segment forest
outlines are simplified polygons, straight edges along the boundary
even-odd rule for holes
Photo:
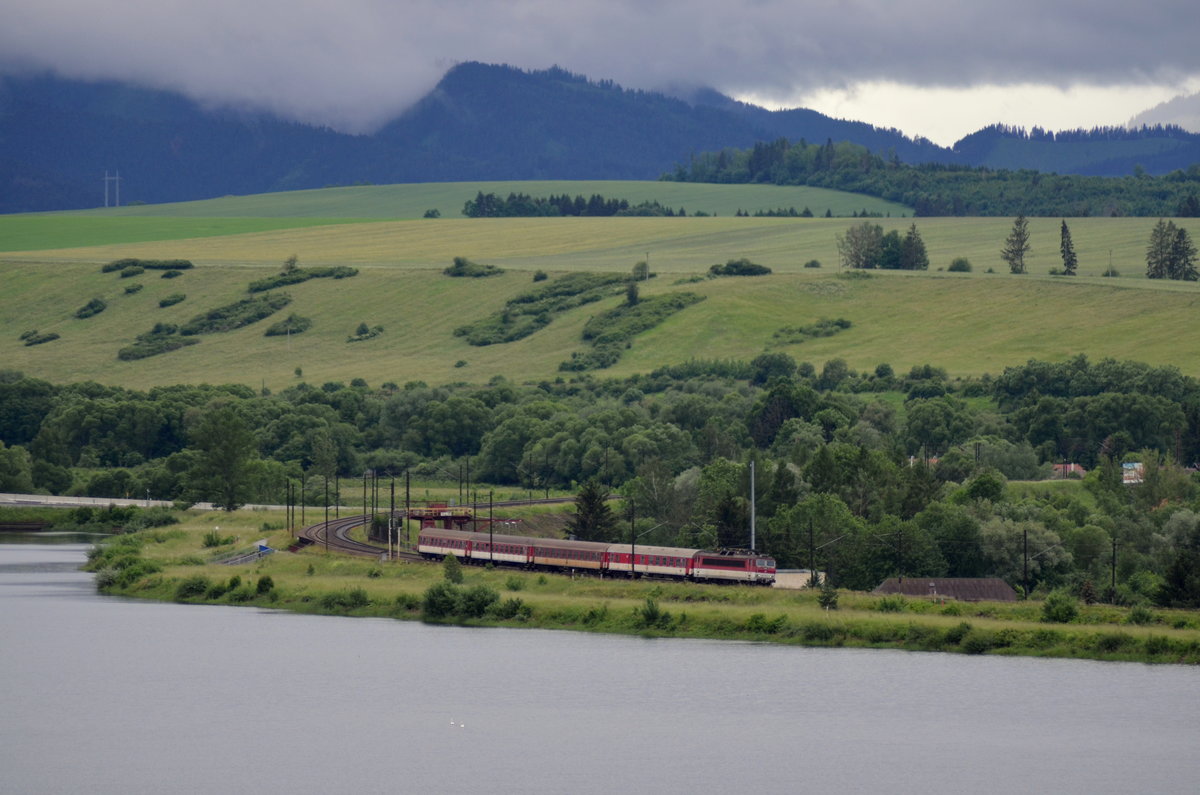
[[[745,149],[727,149],[697,154],[661,178],[674,181],[724,183],[759,183],[821,187],[864,194],[912,206],[917,216],[1083,216],[1192,217],[1200,215],[1200,164],[1157,177],[1138,172],[1128,177],[1105,177],[1047,173],[1031,170],[1005,170],[934,163],[913,165],[872,153],[868,148],[849,142],[817,144],[781,138]]]
[[[56,385],[11,371],[0,372],[0,491],[215,502],[227,507],[256,502],[283,503],[290,485],[303,483],[307,505],[322,503],[327,478],[341,483],[348,499],[365,471],[455,480],[515,492],[600,490],[623,498],[597,533],[617,540],[635,529],[645,542],[710,548],[748,545],[751,462],[755,469],[756,544],[786,568],[820,568],[840,587],[870,590],[887,576],[999,576],[1028,592],[1070,587],[1083,598],[1200,607],[1200,506],[1192,464],[1200,455],[1200,382],[1174,368],[1078,357],[1059,363],[1034,361],[977,379],[954,379],[932,364],[899,374],[886,364],[857,373],[838,358],[817,366],[768,352],[750,361],[698,360],[625,379],[602,379],[586,375],[521,385],[499,377],[484,385],[298,383],[274,395],[242,386],[165,386],[142,392],[90,383]]]

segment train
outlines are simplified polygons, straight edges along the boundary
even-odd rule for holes
[[[425,526],[419,530],[418,551],[426,559],[442,559],[451,554],[464,563],[516,566],[532,569],[594,573],[602,576],[649,577],[711,583],[736,583],[769,586],[777,579],[775,559],[749,550],[705,550],[647,545],[617,544],[504,535]]]

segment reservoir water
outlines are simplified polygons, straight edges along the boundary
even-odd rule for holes
[[[858,792],[919,793],[965,792],[1194,793],[1200,790],[1200,670],[1186,667],[771,646],[745,643],[647,639],[531,630],[442,628],[413,622],[304,616],[247,608],[164,604],[98,596],[89,575],[78,571],[86,545],[2,544],[0,548],[0,793],[162,793],[166,792],[365,793]]]

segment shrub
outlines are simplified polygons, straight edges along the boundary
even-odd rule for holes
[[[423,218],[430,219],[436,219],[441,217],[440,210],[436,208],[432,208],[426,210],[423,215]]]
[[[1146,625],[1155,622],[1155,614],[1149,609],[1141,604],[1131,609],[1126,619],[1127,623],[1138,625]]]
[[[395,596],[395,603],[397,608],[407,611],[415,611],[421,609],[421,599],[413,594],[402,593]]]
[[[572,352],[571,358],[559,364],[558,369],[564,372],[580,372],[607,368],[619,361],[622,351],[621,346],[610,344],[596,345],[591,350]]]
[[[142,266],[132,265],[122,269],[119,274],[120,278],[127,278],[137,276],[142,274],[146,271]]]
[[[208,531],[203,537],[202,543],[205,548],[212,548],[232,544],[235,540],[234,536],[221,536],[217,530]]]
[[[827,579],[822,584],[821,590],[818,595],[818,604],[823,608],[827,610],[836,610],[838,607],[838,592]]]
[[[370,340],[378,336],[383,333],[384,329],[382,325],[370,327],[363,321],[356,329],[354,335],[347,338],[347,342],[354,342]]]
[[[638,334],[657,326],[673,314],[692,305],[704,300],[704,296],[689,292],[678,292],[644,298],[632,303],[628,302],[591,318],[585,325],[582,334],[583,339],[598,345],[625,342]]]
[[[505,581],[505,586],[507,590],[514,591],[519,591],[523,589],[525,583],[524,578],[514,575],[509,575]]]
[[[472,618],[482,617],[492,605],[499,601],[499,594],[492,588],[482,584],[472,587],[462,594],[459,611],[462,616]]]
[[[816,259],[812,259],[804,263],[804,268],[818,269],[822,267],[820,261]]]
[[[265,594],[273,590],[274,586],[274,582],[270,575],[263,575],[258,580],[255,591],[260,595]]]
[[[287,293],[277,293],[243,300],[211,310],[203,314],[195,316],[180,328],[180,333],[185,336],[214,333],[226,332],[252,324],[272,314],[290,303],[292,299]]]
[[[810,642],[829,642],[834,640],[836,633],[834,629],[829,624],[820,622],[810,622],[803,625],[800,630],[801,634],[805,641]]]
[[[103,311],[107,308],[106,302],[99,298],[93,298],[88,303],[81,307],[74,313],[76,318],[85,319],[95,316]]]
[[[1118,270],[1110,266],[1101,274],[1104,277],[1116,278],[1120,276],[1120,274]]]
[[[172,351],[184,347],[196,344],[200,341],[192,338],[184,338],[176,336],[178,329],[177,325],[166,323],[157,323],[150,332],[139,335],[133,345],[122,348],[118,351],[118,358],[123,361],[136,360]]]
[[[160,278],[165,279],[171,279],[176,278],[182,275],[182,271],[176,270],[168,270],[161,274]]]
[[[445,276],[456,277],[483,278],[503,274],[503,269],[492,265],[476,263],[466,258],[455,256],[452,265],[443,270]]]
[[[1050,593],[1042,604],[1042,621],[1049,623],[1068,623],[1074,620],[1078,615],[1078,605],[1076,599],[1066,591],[1059,589]]]
[[[159,301],[160,308],[164,308],[172,306],[186,300],[186,294],[175,293],[165,297]]]
[[[958,257],[953,259],[948,268],[948,272],[972,272],[972,266],[968,259],[964,257]]]
[[[298,334],[307,330],[311,327],[312,323],[311,319],[294,314],[290,314],[287,318],[272,325],[265,332],[264,336],[285,336],[291,334]]]
[[[248,288],[249,293],[258,293],[300,283],[319,278],[342,279],[358,275],[357,269],[346,266],[338,266],[318,268],[303,268],[295,267],[289,268],[285,265],[284,270],[278,274],[251,282]]]
[[[907,607],[907,600],[901,595],[895,595],[882,597],[876,605],[876,609],[881,612],[890,613],[896,613],[905,611]]]
[[[425,619],[438,619],[450,617],[458,613],[462,593],[451,582],[440,582],[431,586],[425,591],[422,601],[422,609]]]
[[[971,632],[972,628],[968,622],[960,622],[959,624],[946,630],[945,639],[948,644],[956,645],[960,644],[965,637]]]
[[[1146,653],[1151,656],[1156,656],[1169,653],[1171,645],[1170,639],[1164,636],[1152,636],[1146,637],[1144,642]]]
[[[758,634],[776,634],[781,631],[786,624],[786,616],[780,615],[772,619],[767,619],[764,613],[754,613],[748,618],[745,628],[747,632]]]
[[[771,268],[754,263],[745,258],[735,260],[730,260],[724,265],[716,264],[710,267],[709,272],[710,277],[737,276],[749,276],[768,275],[772,273]]]
[[[822,318],[814,323],[797,326],[785,326],[776,331],[772,336],[771,345],[776,346],[799,344],[809,339],[832,336],[852,327],[852,322],[843,318],[832,319]]]
[[[129,295],[134,294],[140,291],[144,288],[144,284],[139,283],[127,285],[124,289],[124,294]]]
[[[656,600],[652,597],[647,597],[644,605],[635,611],[641,625],[646,628],[665,627],[669,626],[671,620],[670,613],[660,609]]]
[[[1132,637],[1123,633],[1105,633],[1096,637],[1096,647],[1098,651],[1110,653],[1119,651],[1132,641]]]
[[[502,620],[516,619],[522,621],[527,621],[532,615],[532,608],[524,603],[520,598],[513,597],[492,605],[489,609],[489,615]]]
[[[544,281],[548,279],[548,275],[545,271],[541,270],[537,270],[533,275],[532,281],[537,282]]]
[[[321,607],[327,610],[350,610],[365,607],[371,603],[364,589],[360,588],[353,588],[346,591],[333,592],[325,594],[320,598],[319,603]]]
[[[176,588],[175,597],[178,600],[182,600],[196,598],[205,595],[211,586],[211,584],[207,577],[200,575],[194,575],[181,581]]]
[[[137,267],[145,269],[175,271],[190,269],[193,267],[193,263],[187,260],[178,259],[168,260],[156,260],[133,258],[123,258],[105,264],[101,269],[104,273],[116,271],[123,271],[128,268]]]
[[[968,632],[961,640],[960,645],[963,651],[968,654],[983,654],[994,646],[994,637],[991,633],[981,630],[975,629]]]
[[[446,582],[457,584],[462,584],[464,576],[461,565],[456,556],[452,554],[444,556],[443,563],[443,576]]]
[[[54,332],[40,333],[35,330],[31,332],[25,332],[21,337],[27,347],[41,344],[61,338],[59,334]]]

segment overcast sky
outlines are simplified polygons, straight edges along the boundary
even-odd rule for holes
[[[946,144],[992,122],[1059,129],[1123,124],[1136,113],[1183,93],[1200,90],[1200,13],[1193,0],[1144,0],[1140,4],[1075,0],[940,1],[928,0],[716,0],[211,0],[0,0],[0,70],[51,69],[66,77],[120,79],[181,91],[205,102],[259,105],[292,118],[363,132],[387,120],[428,91],[454,62],[475,60],[533,69],[554,66],[637,89],[701,84],[768,107],[810,107],[835,116],[890,126]]]

